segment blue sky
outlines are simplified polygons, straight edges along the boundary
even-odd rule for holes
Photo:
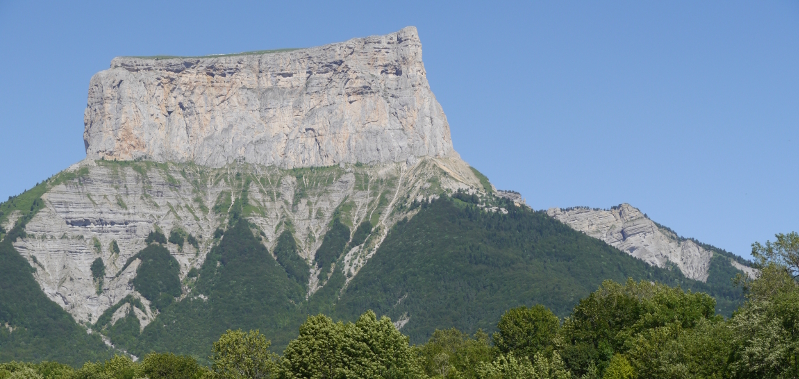
[[[0,163],[0,200],[16,194],[84,158],[83,116],[90,77],[120,55],[202,55],[278,48],[315,46],[364,36],[389,33],[411,24],[418,28],[430,85],[448,117],[455,148],[466,161],[486,174],[498,188],[520,191],[534,209],[583,205],[603,209],[626,201],[681,234],[748,257],[752,242],[773,239],[773,235],[799,229],[799,1],[541,2],[287,2],[205,1],[69,2],[46,4],[0,0]]]

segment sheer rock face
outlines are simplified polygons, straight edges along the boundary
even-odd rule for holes
[[[110,69],[97,73],[91,80],[84,120],[84,140],[88,159],[132,160],[137,159],[176,162],[191,162],[217,168],[236,161],[286,168],[335,165],[341,163],[376,163],[399,162],[418,157],[442,157],[454,152],[446,116],[430,89],[422,60],[421,43],[415,28],[409,27],[392,34],[350,40],[346,42],[305,49],[270,53],[194,58],[159,59],[122,57],[113,59]]]
[[[690,240],[681,241],[672,233],[666,230],[661,230],[656,224],[635,208],[628,204],[623,204],[617,208],[609,210],[598,210],[586,208],[573,208],[566,210],[558,208],[551,208],[546,212],[551,216],[577,230],[583,232],[592,237],[597,238],[651,265],[664,268],[669,262],[677,266],[687,278],[705,282],[708,277],[708,271],[713,253],[703,248]]]

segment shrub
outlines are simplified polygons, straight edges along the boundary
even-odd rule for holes
[[[105,274],[105,266],[102,258],[97,257],[93,262],[90,268],[94,281],[96,283],[97,289],[96,289],[98,296],[102,292],[102,288]]]
[[[166,244],[167,240],[165,235],[156,229],[155,231],[149,233],[148,236],[145,241],[148,244],[154,243]]]
[[[170,235],[168,241],[171,243],[178,245],[182,248],[185,241],[185,232],[178,228],[171,230]]]
[[[109,250],[114,254],[118,254],[120,253],[120,249],[116,241],[117,240],[112,240],[109,246]]]
[[[196,249],[199,249],[199,242],[192,234],[188,234],[186,241]]]

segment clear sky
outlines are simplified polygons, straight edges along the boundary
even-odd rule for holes
[[[774,238],[774,234],[799,230],[799,1],[596,1],[496,2],[364,1],[274,2],[220,1],[50,2],[0,1],[0,200],[15,195],[85,157],[82,120],[91,75],[108,67],[112,57],[123,55],[201,55],[281,48],[314,46],[370,35],[389,33],[409,25],[418,27],[430,85],[448,117],[455,148],[466,161],[486,174],[498,188],[520,191],[534,209],[583,205],[602,208],[628,202],[678,233],[748,257],[751,243]]]

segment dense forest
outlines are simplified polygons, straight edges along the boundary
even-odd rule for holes
[[[597,290],[580,299],[569,315],[562,320],[544,305],[522,306],[506,310],[496,322],[494,334],[490,335],[481,330],[469,335],[455,328],[435,330],[426,342],[415,345],[409,344],[409,337],[399,332],[388,317],[378,318],[373,311],[366,311],[353,322],[337,322],[325,315],[310,316],[300,325],[297,337],[291,340],[280,355],[271,351],[269,337],[257,331],[226,330],[210,347],[209,365],[201,365],[194,357],[169,353],[149,353],[138,362],[120,355],[106,361],[88,362],[78,369],[54,362],[0,364],[0,379],[13,378],[165,378],[501,378],[796,378],[799,373],[799,287],[796,276],[799,271],[799,233],[789,233],[763,245],[755,244],[753,249],[762,273],[754,280],[738,277],[746,295],[746,302],[728,319],[715,313],[715,300],[708,295],[647,281],[603,282]]]

